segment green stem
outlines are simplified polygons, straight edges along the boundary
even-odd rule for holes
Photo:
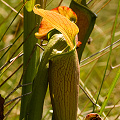
[[[37,31],[38,28],[35,29],[29,37],[29,35],[33,29],[40,20],[38,15],[37,17],[33,12],[32,10],[32,12],[28,12],[24,6],[24,38],[25,44],[24,42],[23,49],[24,54],[23,61],[23,71],[25,71],[23,79],[23,83],[21,84],[25,84],[30,83],[33,81],[36,71],[36,53],[35,51],[31,59],[27,68],[27,70],[26,67],[27,63],[31,53],[37,41],[37,40],[34,36],[35,30]],[[21,102],[20,118],[20,120],[22,120],[25,116],[27,105],[29,99],[29,95],[22,97]],[[26,94],[27,93],[31,92],[32,88],[32,86],[30,85],[28,86],[24,86],[22,89],[22,95]],[[25,41],[26,37],[28,39]],[[38,3],[39,0],[37,0]],[[26,69],[26,71],[24,70]]]
[[[53,48],[65,47],[67,45],[63,41],[61,46],[60,41],[64,37],[60,38],[62,37],[59,38],[57,34],[53,36],[49,42],[43,54],[38,70],[37,74],[33,83],[33,88],[31,97],[30,102],[28,105],[28,107],[25,120],[41,120],[42,118],[43,107],[45,96],[47,90],[48,82],[48,66],[47,64],[49,60],[50,55],[53,50]]]

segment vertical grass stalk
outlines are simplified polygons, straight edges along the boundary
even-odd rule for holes
[[[107,60],[107,65],[106,65],[105,72],[104,72],[103,79],[102,79],[102,83],[101,83],[100,89],[96,100],[96,104],[97,104],[99,98],[99,96],[101,92],[101,89],[102,89],[103,84],[108,66],[108,63],[109,63],[110,57],[112,52],[112,46],[110,46],[110,52],[109,52],[108,60]],[[117,20],[118,19],[119,9],[120,8],[120,0],[119,0],[119,3],[118,3],[118,8],[117,7],[116,18],[115,18],[115,22],[114,21],[113,32],[112,32],[112,38],[111,38],[112,41],[111,42],[112,45],[114,41],[115,31],[116,30]],[[104,105],[104,108],[107,103],[105,99],[106,104]],[[94,106],[93,111],[94,111],[95,108],[95,106]],[[100,112],[100,114],[102,113]],[[107,98],[108,99],[108,98]],[[107,101],[108,101],[108,100]],[[104,104],[104,103],[103,103]],[[103,105],[102,105],[103,106]],[[102,108],[103,109],[103,108]],[[103,111],[103,110],[102,110]]]
[[[23,83],[21,84],[27,84],[32,82],[34,78],[36,71],[36,53],[35,51],[31,59],[27,68],[27,70],[26,67],[27,63],[31,53],[37,41],[37,40],[34,36],[35,30],[36,32],[38,28],[37,27],[34,31],[33,29],[36,25],[36,24],[40,22],[39,16],[36,16],[33,12],[32,10],[32,12],[28,12],[24,6],[24,41],[27,37],[27,39],[24,44],[23,47],[24,54],[23,61],[23,71],[25,71],[23,79]],[[29,95],[25,96],[23,96],[21,100],[21,105],[20,116],[20,120],[22,120],[24,118],[27,107],[27,104],[29,99]],[[27,93],[31,92],[32,88],[32,85],[28,85],[30,86],[23,86],[22,91],[22,95]],[[40,3],[40,0],[35,1],[38,3]],[[32,29],[33,31],[31,34]],[[26,71],[24,70],[26,69]]]

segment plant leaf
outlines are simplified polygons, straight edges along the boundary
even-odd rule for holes
[[[70,7],[77,15],[77,20],[78,18],[76,25],[77,23],[77,25],[80,30],[78,34],[78,40],[82,42],[82,46],[81,44],[80,47],[77,49],[79,61],[81,60],[82,53],[85,47],[87,41],[93,29],[95,23],[96,17],[96,16],[92,11],[91,12],[87,6],[86,8],[85,1],[86,0],[79,1],[79,4],[78,2],[74,2],[78,0],[73,1],[75,0],[72,0],[71,5],[70,3]]]
[[[55,28],[44,18],[43,18],[40,24],[39,28],[39,32],[35,33],[36,38],[41,39],[47,38],[46,37],[47,33],[52,29]],[[56,12],[66,17],[70,20],[76,22],[77,22],[77,15],[73,12],[71,8],[64,6],[60,6],[51,10],[52,11]]]
[[[37,0],[32,0],[28,1],[26,0],[27,2],[25,6],[28,12],[31,12],[35,4],[35,1]]]
[[[62,33],[71,49],[75,48],[74,47],[75,40],[74,42],[74,40],[75,36],[79,31],[78,27],[67,18],[66,17],[61,15],[61,14],[51,11],[40,9],[39,10],[39,6],[37,3],[33,9],[34,13],[39,15],[46,19],[51,25]]]
[[[29,118],[24,120],[41,120],[43,111],[43,107],[45,96],[47,90],[48,84],[48,65],[47,65],[49,61],[49,59],[53,50],[53,49],[57,49],[59,51],[60,49],[60,51],[64,49],[67,45],[66,40],[65,42],[64,38],[62,34],[57,34],[53,35],[48,43],[46,48],[41,59],[41,60],[38,70],[36,77],[33,83],[33,88],[30,100],[30,103],[28,103],[28,107],[26,115],[27,118]]]
[[[53,109],[53,114],[54,120],[77,120],[77,114],[78,104],[79,86],[79,73],[80,75],[79,67],[79,63],[76,49],[74,47],[74,49],[68,52],[60,54],[57,54],[50,58],[49,61],[49,76],[48,74],[49,81],[49,85],[51,101]]]

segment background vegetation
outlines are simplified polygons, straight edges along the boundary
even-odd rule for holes
[[[97,14],[97,18],[95,26],[93,31],[90,37],[91,43],[87,44],[82,56],[82,60],[101,50],[107,46],[110,45],[112,32],[119,0],[93,0],[88,5],[91,10],[95,13]],[[1,67],[6,63],[17,48],[23,41],[23,35],[19,36],[23,31],[23,20],[22,16],[18,15],[12,24],[3,38],[2,37],[6,30],[9,26],[16,14],[15,11],[14,11],[5,4],[3,4],[3,0],[1,0],[0,3],[0,38],[2,38],[2,41],[0,43],[0,58],[1,58],[7,49],[1,50],[7,46],[11,46],[13,44],[17,37],[19,37],[19,38],[16,42],[2,59],[0,59],[0,68]],[[80,77],[84,84],[84,85],[94,97],[96,99],[98,94],[104,73],[107,62],[108,57],[109,53],[103,54],[108,51],[110,50],[108,49],[80,63]],[[111,53],[110,60],[105,78],[101,92],[98,102],[99,105],[101,106],[104,101],[112,82],[114,78],[115,77],[120,65],[120,45],[119,47],[120,41],[113,46],[112,55]],[[119,113],[120,107],[120,79],[119,79],[111,95],[107,105],[104,111],[107,116],[108,119],[111,120],[120,119],[120,111]],[[17,86],[20,80],[23,71],[22,70],[22,66],[12,77],[8,79],[6,83],[4,85],[0,86],[0,93],[5,99],[11,91]],[[80,88],[79,101],[79,106],[78,119],[81,119],[93,110],[93,105],[83,91]],[[19,58],[14,61],[16,62],[11,63],[5,67],[5,68],[0,71],[0,84],[2,84],[23,62],[23,57],[19,57]],[[14,102],[9,105],[6,104],[4,114],[5,112],[6,118],[10,110],[11,111],[6,119],[10,120],[19,119],[20,109],[20,98]],[[52,107],[50,101],[49,92],[48,90],[46,97],[44,108],[44,120],[49,120],[51,117],[51,111]],[[23,4],[21,0],[6,0],[6,1],[11,7],[16,9],[18,12],[22,5]],[[114,41],[116,41],[120,39],[120,14],[118,17],[116,29],[115,34]],[[8,99],[7,97],[6,102],[19,96],[21,96],[21,88],[20,86]],[[21,47],[15,54],[13,57],[17,56],[23,49],[23,47]],[[109,2],[102,10],[102,7],[109,1]],[[14,108],[12,109],[15,103],[16,104]],[[23,12],[21,11],[21,15],[23,15]],[[11,64],[12,64],[9,68],[7,67]],[[114,48],[116,46],[118,47]],[[97,112],[100,110],[96,111]]]

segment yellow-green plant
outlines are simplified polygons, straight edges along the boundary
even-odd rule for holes
[[[25,119],[28,120],[34,120],[41,119],[42,117],[43,108],[44,100],[48,84],[49,82],[51,100],[53,109],[53,119],[58,120],[76,120],[77,118],[77,113],[79,86],[79,72],[80,74],[79,67],[79,61],[76,49],[76,45],[75,36],[78,34],[79,30],[77,26],[66,17],[56,12],[47,10],[39,9],[40,5],[36,5],[33,9],[34,13],[39,15],[43,17],[52,27],[58,30],[57,32],[55,30],[50,31],[48,35],[47,35],[49,40],[48,44],[46,47],[41,60],[40,63],[37,74],[34,80],[32,87],[32,91],[30,99],[26,112]],[[95,20],[95,15],[93,15],[92,17],[90,13],[89,18],[90,18],[89,23],[91,22],[91,18],[94,17],[94,20],[91,28],[94,28],[93,27]],[[88,10],[84,6],[80,6],[78,5],[80,4],[76,3],[80,8],[83,7],[87,12]],[[42,36],[38,32],[36,35],[38,37]],[[51,37],[51,32],[53,33],[53,31],[55,32],[54,33]],[[89,35],[92,29],[90,29]],[[61,32],[58,35],[58,31]],[[84,45],[84,47],[86,42],[85,40]],[[66,13],[61,13],[64,14],[68,14]],[[86,29],[88,29],[88,25]],[[87,32],[84,34],[88,34]]]

